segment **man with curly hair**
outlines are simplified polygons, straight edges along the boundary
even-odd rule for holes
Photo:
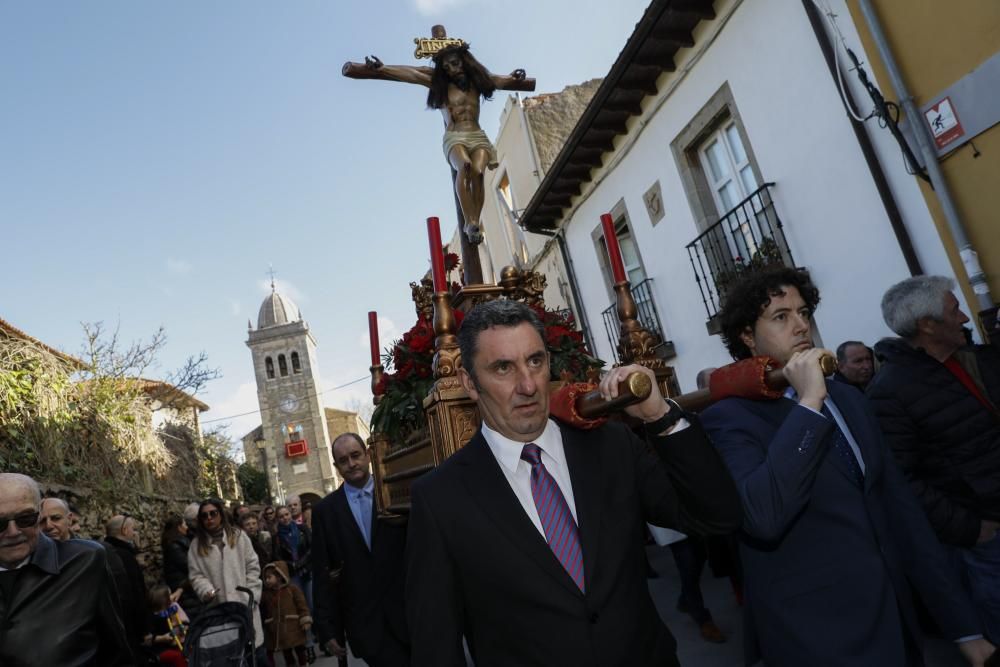
[[[728,292],[720,317],[723,339],[735,360],[764,355],[781,365],[790,387],[783,397],[774,400],[724,399],[703,413],[703,423],[735,480],[744,508],[740,550],[745,574],[745,626],[748,666],[761,659],[769,666],[922,665],[922,638],[909,591],[912,583],[948,638],[956,640],[970,664],[981,665],[994,649],[982,636],[981,624],[949,565],[918,503],[885,446],[872,410],[860,391],[825,379],[818,360],[831,352],[813,346],[811,318],[821,298],[805,270],[773,268],[748,276]]]

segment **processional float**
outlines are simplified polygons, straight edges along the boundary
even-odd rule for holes
[[[518,69],[507,76],[494,76],[482,68],[491,83],[474,77],[458,86],[469,95],[454,106],[451,98],[436,106],[433,100],[434,77],[453,76],[456,57],[467,70],[483,67],[469,54],[468,43],[447,37],[443,26],[434,26],[431,38],[416,38],[416,58],[434,58],[435,67],[386,66],[372,55],[362,63],[345,63],[342,73],[349,78],[390,80],[425,85],[430,89],[429,106],[441,109],[446,122],[445,153],[452,166],[458,207],[463,224],[460,233],[465,284],[453,294],[446,277],[438,218],[427,218],[432,280],[410,284],[417,315],[433,322],[433,384],[420,402],[427,425],[393,437],[374,428],[369,439],[376,487],[375,501],[381,520],[402,521],[409,510],[411,484],[464,446],[478,430],[481,419],[477,406],[464,389],[457,375],[463,361],[458,347],[456,314],[491,299],[513,299],[544,309],[545,275],[511,266],[503,267],[498,284],[487,284],[483,280],[478,251],[482,236],[479,224],[483,201],[483,169],[494,156],[478,125],[480,87],[488,85],[507,90],[534,90],[535,82]],[[657,352],[663,341],[640,322],[637,307],[624,266],[611,215],[600,216],[612,273],[620,333],[617,349],[621,365],[639,364],[652,370],[661,394],[676,401],[686,410],[697,411],[724,397],[775,398],[788,385],[773,359],[757,357],[718,369],[710,378],[710,388],[681,396],[675,372]],[[551,410],[556,417],[584,428],[595,426],[624,407],[648,397],[652,387],[646,374],[633,373],[620,384],[618,400],[606,402],[596,389],[596,382],[569,382],[553,378]],[[382,397],[384,367],[381,361],[376,312],[370,312],[371,385],[377,410]],[[471,133],[456,143],[451,128],[457,125]],[[833,373],[836,361],[827,357],[823,371]],[[442,62],[450,58],[452,70],[442,75]]]

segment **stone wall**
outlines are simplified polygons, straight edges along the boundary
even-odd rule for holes
[[[144,570],[147,584],[157,583],[162,577],[162,554],[160,539],[164,520],[172,514],[182,514],[185,507],[190,503],[201,499],[193,498],[176,498],[147,494],[132,494],[126,499],[107,498],[91,489],[83,487],[69,487],[39,480],[43,497],[59,497],[78,510],[81,526],[78,536],[85,539],[101,540],[105,534],[105,524],[113,516],[126,513],[136,519],[138,530],[137,546],[139,550],[138,559]]]

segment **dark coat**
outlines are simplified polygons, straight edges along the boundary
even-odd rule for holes
[[[409,645],[403,599],[404,561],[406,526],[390,524],[376,519],[374,510],[370,531],[372,548],[368,548],[351,511],[343,485],[313,507],[313,527],[314,609],[317,633],[323,645],[332,638],[342,641],[345,635],[356,655],[366,659],[377,655],[385,633],[389,633],[400,644]],[[331,581],[330,572],[341,571],[335,582]]]
[[[524,510],[480,431],[468,444],[413,485],[407,551],[406,601],[415,667],[465,666],[461,638],[466,636],[477,667],[627,666],[633,667],[677,665],[676,642],[655,609],[646,583],[645,522],[698,534],[725,534],[737,529],[741,516],[738,495],[723,463],[696,424],[673,435],[641,440],[620,423],[610,423],[588,432],[561,425],[564,450],[576,508],[584,563],[585,593],[578,588]]]
[[[180,588],[184,589],[178,602],[190,618],[194,619],[200,612],[203,606],[191,587],[189,581],[188,558],[187,558],[191,540],[186,536],[180,536],[167,545],[163,554],[163,569],[164,581],[172,591]]]
[[[915,492],[940,540],[947,543],[968,547],[976,545],[982,519],[1000,520],[1000,417],[985,407],[943,364],[899,339],[886,339],[876,344],[875,349],[883,364],[867,390],[886,440]],[[991,347],[974,346],[955,355],[982,380],[981,389],[994,403],[1000,400],[1000,353]]]
[[[50,665],[62,667],[116,667],[134,664],[123,624],[121,611],[107,564],[107,552],[96,542],[77,539],[56,542],[39,532],[37,547],[28,564],[17,571],[17,581],[11,601],[0,595],[0,663],[6,667],[26,667],[38,665]]]
[[[116,584],[122,605],[123,619],[127,635],[133,647],[140,645],[148,629],[147,618],[149,614],[146,586],[142,570],[136,558],[136,549],[131,543],[112,537],[104,537],[104,543],[118,555],[124,567],[124,577],[119,577]]]
[[[311,556],[312,546],[312,535],[310,529],[304,523],[298,526],[300,533],[300,538],[297,551],[298,558],[293,558],[291,546],[285,542],[277,531],[272,538],[272,561],[286,561],[289,565],[289,570],[292,577],[299,577],[303,580],[311,579],[312,573],[312,560]]]
[[[732,473],[743,501],[744,513],[741,555],[745,577],[745,615],[746,665],[761,659],[770,667],[841,667],[845,665],[910,665],[922,642],[907,580],[918,590],[947,636],[952,639],[981,633],[980,623],[915,498],[883,442],[873,410],[861,392],[837,382],[827,382],[828,391],[859,446],[865,465],[864,485],[857,483],[847,462],[829,447],[837,423],[786,398],[761,401],[733,398],[721,401],[701,414],[706,428]]]
[[[264,567],[261,576],[263,581],[269,571],[275,572],[281,582],[277,589],[268,588],[264,583],[260,610],[262,623],[265,635],[264,645],[268,651],[281,651],[307,645],[306,629],[313,623],[302,589],[290,582],[287,564],[283,561],[276,561]]]

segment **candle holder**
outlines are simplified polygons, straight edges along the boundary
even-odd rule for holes
[[[616,311],[620,321],[620,334],[617,350],[621,365],[638,364],[653,370],[662,394],[667,397],[679,395],[680,391],[674,370],[656,352],[656,348],[662,344],[660,337],[647,329],[637,320],[638,312],[636,303],[632,294],[629,281],[624,280],[615,283],[614,288],[616,295]]]
[[[451,307],[451,293],[444,291],[433,293],[433,323],[435,334],[435,353],[432,364],[435,379],[439,381],[444,378],[457,378],[457,372],[461,362],[461,356],[456,335],[457,325],[454,313]]]
[[[382,398],[382,394],[378,392],[378,386],[381,382],[384,374],[384,368],[381,364],[370,366],[371,380],[371,387],[373,395],[373,404],[378,405]]]

